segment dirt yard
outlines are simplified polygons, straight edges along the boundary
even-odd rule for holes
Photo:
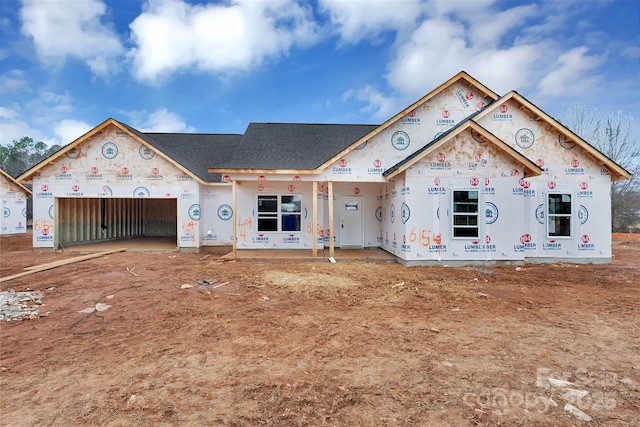
[[[339,262],[222,262],[214,255],[197,254],[121,252],[0,283],[0,290],[41,290],[43,296],[39,312],[47,317],[0,324],[0,426],[149,426],[172,425],[206,426],[581,426],[640,426],[640,238],[615,237],[613,265],[556,264],[482,268],[406,267],[393,263]],[[22,272],[24,267],[75,257],[82,253],[32,250],[29,235],[0,238],[2,277]],[[98,303],[112,306],[88,314]],[[215,279],[216,283],[197,285],[204,279]]]

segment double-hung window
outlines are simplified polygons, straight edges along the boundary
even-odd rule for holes
[[[453,190],[453,238],[479,238],[479,192],[476,190]]]
[[[302,207],[301,195],[258,195],[258,213],[257,228],[259,232],[290,232],[301,231],[301,205]]]
[[[571,194],[555,193],[549,193],[547,201],[548,222],[547,231],[547,237],[551,238],[558,237],[571,237],[572,207],[572,198]]]

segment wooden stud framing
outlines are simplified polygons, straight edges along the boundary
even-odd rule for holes
[[[330,251],[329,253],[330,257],[334,257],[334,214],[333,191],[333,182],[329,180],[328,185],[328,198],[329,220],[329,247]]]
[[[317,228],[318,220],[318,204],[317,195],[318,197],[317,181],[313,181],[312,186],[312,199],[313,203],[312,222],[312,257],[316,258],[318,250],[317,245],[317,238],[318,232]]]
[[[237,199],[237,187],[238,183],[234,180],[232,183],[232,237],[232,249],[233,259],[237,259]]]

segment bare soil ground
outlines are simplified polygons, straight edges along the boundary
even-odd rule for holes
[[[481,425],[522,426],[553,425],[640,426],[640,239],[625,235],[614,238],[614,263],[607,265],[559,264],[480,268],[406,267],[393,263],[337,262],[225,262],[200,254],[122,252],[0,283],[0,290],[41,290],[44,295],[40,313],[50,312],[47,318],[0,324],[0,426],[159,426],[164,425],[225,426],[470,426]],[[32,249],[29,235],[0,237],[1,277],[21,272],[25,267],[81,255]],[[593,419],[589,423],[564,409],[568,402]],[[78,312],[97,303],[112,305],[107,310],[86,314]],[[217,279],[214,285],[198,286],[197,279]],[[181,290],[183,283],[196,286]]]

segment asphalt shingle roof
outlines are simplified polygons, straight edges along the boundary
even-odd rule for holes
[[[342,124],[304,124],[282,123],[250,123],[239,144],[224,168],[235,169],[261,169],[265,170],[288,169],[308,170],[315,169],[359,139],[375,129],[378,125]]]
[[[212,174],[208,172],[209,168],[223,167],[239,143],[241,138],[240,134],[191,134],[169,133],[144,133],[153,141],[148,140],[152,145],[203,180],[210,182],[221,182],[221,174]]]
[[[250,123],[244,134],[207,134],[142,132],[124,123],[120,123],[155,148],[203,180],[209,182],[220,182],[221,174],[208,174],[208,168],[222,169],[271,170],[281,169],[304,170],[315,169],[362,137],[378,127],[375,125],[345,124],[303,124],[281,123]]]

